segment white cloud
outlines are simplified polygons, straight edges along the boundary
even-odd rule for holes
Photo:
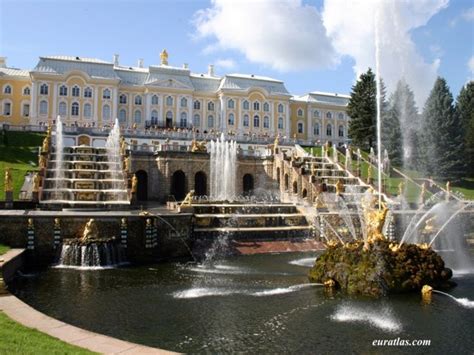
[[[467,64],[470,72],[470,80],[474,80],[474,55],[469,59]]]
[[[322,14],[324,24],[336,50],[342,55],[349,55],[355,59],[354,70],[357,76],[366,71],[368,67],[375,68],[375,18],[377,13],[379,34],[381,74],[390,92],[394,89],[397,82],[403,76],[415,93],[418,105],[421,108],[431,89],[436,76],[440,62],[439,58],[434,59],[432,63],[427,63],[417,50],[416,46],[411,37],[410,33],[413,29],[424,26],[432,16],[447,6],[449,0],[419,0],[415,1],[403,0],[394,1],[374,0],[354,0],[350,1],[338,0],[326,0]]]
[[[229,58],[225,59],[219,59],[215,61],[215,64],[216,66],[227,70],[236,68],[236,64],[234,60]]]
[[[470,8],[465,10],[461,15],[462,18],[467,21],[474,21],[474,7],[472,7]]]
[[[207,37],[214,38],[216,42],[210,45],[206,51],[215,50],[216,45],[219,49],[229,50],[236,50],[244,54],[248,60],[266,65],[278,70],[286,71],[333,67],[338,63],[338,58],[326,33],[320,14],[314,6],[304,5],[301,0],[263,0],[251,1],[213,0],[210,8],[198,11],[195,17],[195,23],[198,37]]]

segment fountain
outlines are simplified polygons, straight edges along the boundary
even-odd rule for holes
[[[210,196],[212,200],[219,201],[233,201],[236,196],[236,183],[235,178],[236,174],[237,146],[235,141],[226,141],[223,132],[220,139],[221,140],[211,141],[209,146],[210,158]]]

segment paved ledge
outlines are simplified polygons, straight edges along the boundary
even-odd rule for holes
[[[26,249],[11,249],[4,254],[0,256],[0,277],[2,277],[6,283],[11,281],[15,275],[17,270],[21,268],[23,265],[24,258],[23,253]]]

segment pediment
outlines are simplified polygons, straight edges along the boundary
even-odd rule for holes
[[[192,87],[174,79],[159,79],[161,80],[156,80],[147,84],[147,85],[151,86],[160,87],[170,88],[185,89],[192,89]]]

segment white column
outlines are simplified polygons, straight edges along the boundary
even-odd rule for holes
[[[285,122],[286,122],[285,127],[286,135],[288,139],[289,139],[293,138],[290,135],[290,110],[289,103],[286,103],[285,105],[286,109],[286,113]]]
[[[37,97],[38,92],[37,87],[37,83],[38,82],[34,81],[32,83],[31,93],[30,91],[31,99],[30,116],[32,121],[36,120]]]
[[[99,94],[99,90],[97,86],[94,86],[94,98],[93,96],[94,104],[94,111],[93,118],[96,125],[97,127],[98,125],[98,110]]]
[[[111,119],[114,124],[115,120],[118,116],[117,112],[118,108],[118,91],[117,87],[114,87],[112,91],[112,98],[111,96],[112,103],[112,115]]]
[[[58,84],[55,83],[53,86],[53,92],[52,109],[52,118],[55,119],[56,119],[57,115],[57,110],[58,104],[57,100],[58,88]]]
[[[188,96],[188,118],[187,127],[190,127],[193,123],[193,98],[192,96]]]

